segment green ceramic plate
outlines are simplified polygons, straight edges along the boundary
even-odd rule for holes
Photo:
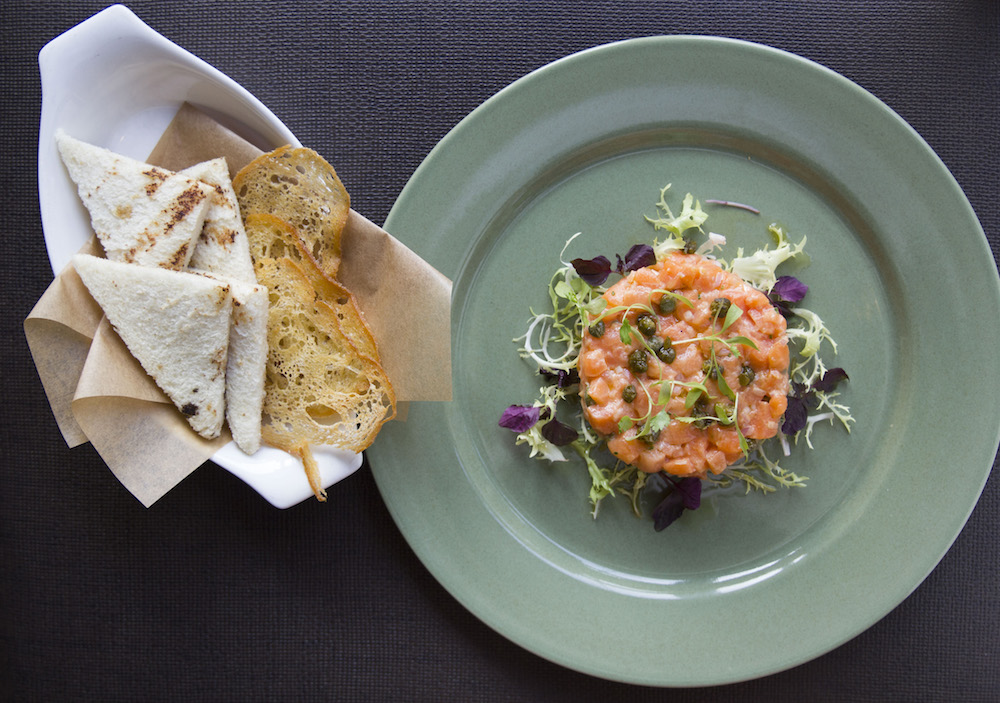
[[[411,405],[408,420],[388,425],[368,454],[379,488],[400,529],[432,574],[466,607],[498,632],[545,658],[600,677],[644,684],[682,686],[733,682],[785,669],[818,656],[870,627],[919,585],[956,538],[977,500],[998,450],[1000,372],[986,350],[1000,348],[1000,284],[981,226],[960,189],[933,151],[890,109],[855,84],[809,61],[758,45],[707,37],[659,37],[603,46],[560,60],[517,81],[472,112],[432,151],[402,192],[385,226],[453,280],[453,402]],[[851,434],[824,425],[815,432],[814,452],[796,449],[788,464],[811,479],[805,490],[718,497],[661,533],[632,515],[624,497],[606,501],[596,522],[589,516],[587,471],[576,463],[547,465],[531,459],[496,422],[507,404],[532,402],[539,383],[510,340],[522,333],[531,306],[542,308],[551,271],[568,236],[582,231],[568,256],[611,256],[655,235],[642,216],[654,213],[660,187],[671,182],[676,202],[685,194],[750,203],[762,210],[759,217],[731,208],[711,209],[709,228],[750,249],[766,242],[766,224],[779,220],[796,239],[806,234],[813,263],[799,274],[811,286],[807,303],[824,318],[840,345],[836,360],[852,378],[844,395],[859,422]]]

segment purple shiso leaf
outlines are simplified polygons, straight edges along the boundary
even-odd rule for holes
[[[784,318],[795,317],[790,305],[802,300],[808,290],[808,286],[793,276],[780,276],[768,294],[768,299]]]
[[[792,395],[800,398],[804,398],[808,397],[810,389],[803,383],[796,381],[792,381],[791,385],[792,389]]]
[[[781,429],[784,434],[789,436],[793,435],[806,426],[808,409],[806,399],[791,395],[787,396],[787,404]]]
[[[689,510],[699,509],[702,490],[702,480],[692,477],[687,477],[675,482],[675,489],[682,495],[684,507]]]
[[[841,368],[838,367],[827,370],[822,377],[822,378],[813,383],[812,388],[819,391],[828,393],[834,390],[841,381],[849,380],[847,373]]]
[[[579,434],[576,430],[553,418],[548,422],[542,426],[541,433],[544,438],[556,446],[564,446],[570,444],[578,438]]]
[[[808,389],[801,383],[793,383],[793,393],[787,396],[787,405],[781,430],[786,435],[793,435],[806,426],[808,410],[818,405],[818,400],[815,395],[817,391],[827,393],[832,392],[840,382],[850,380],[847,374],[840,366],[826,371],[823,376],[812,384]]]
[[[616,272],[623,276],[630,272],[655,264],[656,260],[655,253],[652,247],[647,244],[636,244],[631,247],[623,259],[620,255],[616,255],[617,264],[613,270],[609,259],[603,255],[588,259],[577,258],[570,261],[579,276],[587,283],[592,286],[598,286],[603,284],[612,272]]]
[[[526,432],[538,422],[540,415],[540,409],[537,407],[516,405],[512,405],[505,409],[499,422],[499,426],[507,428],[517,433]]]
[[[603,284],[605,282],[612,271],[609,258],[602,256],[598,256],[592,259],[573,259],[571,263],[579,276],[589,285],[596,286]]]
[[[680,517],[684,510],[684,504],[683,497],[678,490],[670,490],[666,497],[654,508],[652,515],[654,522],[654,529],[658,532],[664,530]]]
[[[653,511],[654,529],[658,532],[667,528],[682,515],[685,509],[694,510],[700,507],[702,484],[700,479],[692,477],[677,479],[669,479],[670,490]]]
[[[792,303],[801,301],[808,291],[808,286],[793,276],[785,275],[778,278],[771,290],[771,296],[781,301]]]
[[[656,262],[655,252],[651,246],[647,244],[636,244],[631,247],[625,256],[624,262],[620,256],[616,255],[617,262],[616,271],[623,276],[630,272],[655,264]]]

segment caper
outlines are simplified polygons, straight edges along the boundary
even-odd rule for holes
[[[668,315],[675,311],[676,305],[676,299],[672,296],[668,294],[663,294],[657,305],[659,312],[664,315]]]
[[[692,254],[696,253],[698,246],[696,242],[691,239],[687,239],[683,248],[683,253],[688,254]]]
[[[732,304],[728,298],[720,297],[712,301],[710,305],[710,312],[716,319],[721,318],[725,318]]]
[[[636,389],[633,385],[629,384],[623,388],[622,393],[622,400],[628,403],[632,402],[636,399],[637,395]]]
[[[705,429],[711,425],[711,423],[717,419],[710,416],[703,416],[695,419],[692,423],[693,426],[698,429]]]
[[[657,327],[656,319],[652,314],[644,313],[638,316],[636,320],[636,325],[640,332],[646,337],[650,337],[655,334]]]
[[[710,359],[704,359],[702,366],[702,370],[706,377],[713,379],[717,378],[718,368],[717,364]]]
[[[639,437],[647,446],[651,447],[655,444],[658,439],[660,433],[658,429],[657,431],[648,433],[643,435]]]
[[[629,367],[633,374],[638,375],[646,372],[648,367],[647,352],[643,349],[636,349],[629,354],[628,361]]]
[[[666,339],[661,347],[656,352],[657,357],[663,362],[667,364],[673,363],[676,357],[676,351],[668,339]]]
[[[695,403],[692,409],[693,411],[692,415],[696,418],[692,423],[695,428],[704,429],[708,427],[715,420],[710,413],[708,399],[702,394]]]
[[[740,370],[738,377],[739,384],[742,386],[748,386],[755,380],[755,372],[749,364],[743,364]]]
[[[605,331],[605,324],[603,320],[598,320],[589,326],[588,330],[591,336],[598,338],[602,337]]]

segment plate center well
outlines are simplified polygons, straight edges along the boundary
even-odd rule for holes
[[[881,423],[893,401],[895,372],[888,360],[895,351],[894,320],[873,237],[858,227],[860,219],[838,205],[843,199],[811,176],[789,175],[779,165],[787,160],[757,145],[716,135],[651,130],[610,139],[567,157],[501,208],[485,232],[472,244],[456,282],[454,329],[456,396],[449,413],[462,467],[488,509],[510,533],[544,559],[580,578],[640,583],[642,589],[673,590],[686,583],[702,591],[706,581],[724,583],[738,573],[758,580],[770,564],[798,559],[817,547],[814,527],[858,490],[859,479],[872,465]],[[813,436],[814,451],[798,446],[782,464],[809,479],[808,487],[746,496],[739,490],[706,500],[699,512],[689,513],[663,533],[655,533],[648,513],[637,520],[624,496],[604,499],[597,521],[590,516],[587,468],[576,458],[555,465],[528,458],[528,447],[514,445],[514,435],[496,424],[508,404],[531,404],[543,381],[517,353],[515,338],[523,334],[531,311],[546,310],[548,284],[566,240],[580,231],[563,258],[623,255],[633,243],[650,242],[658,235],[643,215],[655,216],[660,188],[670,183],[667,200],[676,213],[686,192],[698,198],[737,201],[755,206],[761,215],[730,207],[705,205],[709,218],[705,229],[728,236],[724,258],[768,244],[767,226],[775,221],[786,228],[794,242],[805,236],[812,264],[788,267],[811,287],[804,303],[823,318],[839,343],[839,354],[823,349],[830,366],[844,366],[852,377],[843,399],[853,407],[860,426],[872,431],[848,434],[841,427],[819,426]]]

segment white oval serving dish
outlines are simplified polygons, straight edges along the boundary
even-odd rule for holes
[[[38,157],[39,202],[46,245],[53,272],[57,274],[92,235],[90,218],[56,151],[54,132],[61,127],[74,137],[134,158],[145,159],[183,102],[194,104],[261,149],[269,150],[285,144],[300,146],[300,142],[267,107],[229,77],[151,29],[124,5],[113,5],[45,44],[39,54],[42,94]],[[232,441],[213,456],[211,460],[242,479],[276,507],[287,508],[313,496],[299,460],[282,451],[263,446],[254,456],[246,456]],[[323,484],[326,488],[355,472],[362,464],[362,455],[329,447],[312,448],[320,467]]]

